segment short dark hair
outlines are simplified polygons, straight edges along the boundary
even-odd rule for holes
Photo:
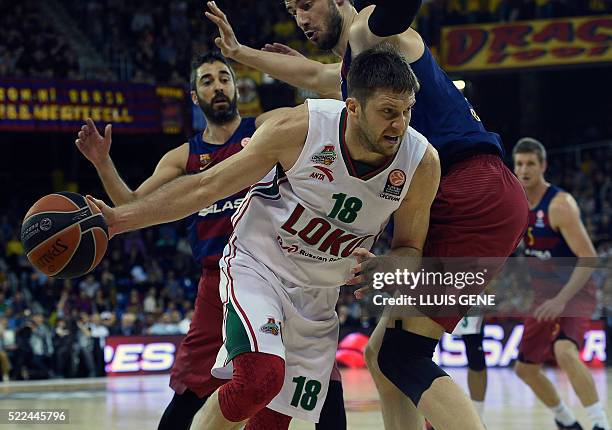
[[[514,147],[512,153],[514,159],[515,154],[524,153],[534,153],[542,165],[545,162],[547,158],[546,150],[544,146],[541,142],[536,139],[529,137],[524,137],[519,140]]]
[[[348,0],[348,1],[351,5],[355,6],[355,0]],[[284,3],[286,8],[288,7],[288,0],[284,0],[283,3]],[[334,0],[329,0],[332,1]]]
[[[367,50],[356,56],[351,65],[347,80],[349,97],[353,97],[363,103],[378,89],[389,89],[397,93],[411,92],[416,93],[420,87],[418,80],[405,58],[396,51],[392,46],[385,44]]]
[[[218,51],[212,51],[207,53],[197,55],[192,61],[191,65],[190,86],[191,90],[195,91],[197,86],[197,71],[200,66],[204,64],[211,64],[215,62],[220,62],[226,65],[229,70],[233,80],[235,83],[235,75],[234,71],[226,57],[225,57]]]

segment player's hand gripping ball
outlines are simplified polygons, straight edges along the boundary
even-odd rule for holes
[[[106,222],[98,207],[79,194],[68,192],[57,192],[43,197],[34,204],[24,217],[21,233],[21,239],[27,257],[34,267],[49,276],[60,278],[74,278],[85,274],[93,270],[100,262],[106,251],[109,237]]]

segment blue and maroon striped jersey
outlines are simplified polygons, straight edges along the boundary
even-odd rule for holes
[[[550,223],[549,216],[549,207],[552,200],[559,192],[563,192],[563,190],[555,186],[551,185],[547,190],[537,206],[529,210],[529,225],[524,237],[525,251],[525,256],[537,257],[541,262],[529,264],[530,272],[532,278],[554,282],[566,282],[573,270],[572,265],[566,263],[561,266],[553,262],[543,263],[555,257],[572,258],[576,258],[576,256],[572,251],[560,232],[554,230]],[[571,260],[563,260],[566,262],[571,262]]]
[[[444,170],[458,157],[467,152],[504,154],[504,149],[499,135],[486,130],[471,104],[455,86],[453,82],[439,66],[428,47],[426,47],[422,57],[410,65],[421,85],[420,91],[416,95],[416,104],[412,110],[410,126],[425,136],[438,152]],[[347,81],[352,59],[352,50],[348,44],[341,68],[341,87],[343,99],[348,97],[348,86]]]
[[[221,200],[197,213],[190,216],[188,220],[188,234],[194,257],[206,268],[218,269],[218,262],[225,246],[228,242],[233,230],[230,218],[241,203],[248,189]],[[189,156],[186,168],[188,174],[198,173],[224,160],[240,151],[248,141],[255,131],[255,118],[243,118],[239,126],[231,137],[222,145],[216,145],[205,142],[202,137],[202,133],[198,133],[189,139]]]

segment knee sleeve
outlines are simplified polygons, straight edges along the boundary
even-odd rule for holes
[[[226,419],[233,422],[239,422],[252,417],[269,403],[280,391],[284,382],[285,364],[283,359],[275,355],[251,352],[241,354],[233,359],[234,370],[232,380],[220,388],[218,394],[221,411]]]
[[[207,396],[200,398],[194,393],[188,390],[187,390],[181,395],[175,393],[170,403],[167,407],[159,423],[158,430],[189,430],[193,418],[198,411],[205,403],[209,396]]]
[[[251,418],[249,420],[244,430],[287,430],[291,421],[291,417],[272,410],[268,408],[264,408],[258,412]]]
[[[316,430],[346,430],[347,426],[346,415],[343,397],[343,390],[341,382],[337,380],[331,380],[326,398],[321,412],[319,422],[315,425]]]
[[[415,334],[396,328],[387,328],[378,357],[379,368],[383,374],[407,396],[411,399],[415,406],[417,406],[423,393],[430,388],[435,379],[449,375],[433,362],[432,358],[437,344],[437,340]]]
[[[483,348],[483,334],[473,334],[469,335],[463,335],[462,338],[465,344],[467,358],[468,362],[468,366],[471,370],[479,372],[484,370],[486,367],[485,354]]]

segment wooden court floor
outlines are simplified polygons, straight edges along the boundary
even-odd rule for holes
[[[159,418],[172,395],[172,391],[168,387],[168,376],[125,377],[108,379],[58,380],[53,381],[0,383],[0,409],[27,408],[57,408],[69,410],[70,425],[20,425],[0,424],[0,429],[35,430],[46,428],[54,430],[66,429],[73,430],[137,430],[156,429]],[[538,403],[527,387],[508,369],[489,369],[489,386],[486,403],[485,422],[489,430],[554,430],[551,415],[545,407]],[[369,374],[364,370],[343,370],[343,378],[349,430],[383,429],[377,394]],[[550,369],[546,371],[553,380],[567,404],[574,410],[586,429],[590,427],[585,414],[566,377],[557,371]],[[608,411],[612,411],[612,403],[608,399],[608,393],[612,388],[612,370],[596,369],[593,373],[600,396],[604,401]],[[446,369],[461,386],[466,387],[466,369]],[[314,425],[301,421],[294,421],[291,426],[292,430],[314,429]]]

